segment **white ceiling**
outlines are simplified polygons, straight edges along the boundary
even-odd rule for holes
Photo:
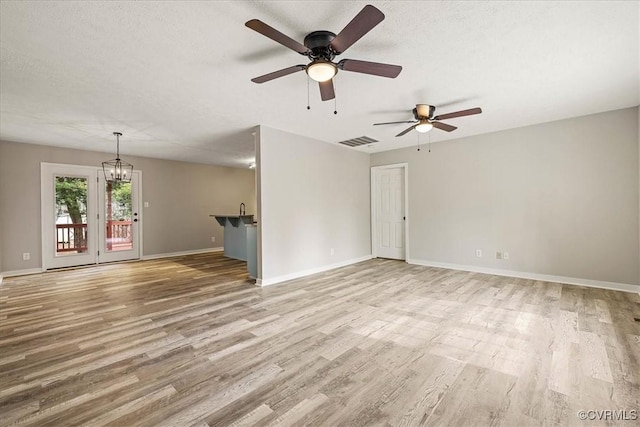
[[[438,114],[482,106],[482,115],[447,120],[460,128],[450,134],[436,129],[421,138],[434,142],[639,105],[639,1],[524,1],[520,2],[482,1],[371,1],[387,18],[339,57],[403,65],[403,70],[396,80],[342,71],[336,77],[337,115],[333,115],[334,102],[321,102],[316,82],[311,84],[310,98],[311,110],[307,110],[307,78],[304,71],[262,84],[251,83],[251,78],[293,65],[306,63],[306,58],[243,26],[246,21],[256,17],[300,42],[312,30],[328,30],[338,33],[367,3],[338,1],[92,2],[59,1],[33,2],[1,1],[0,6],[0,139],[107,152],[115,151],[114,130],[123,132],[120,151],[124,154],[246,167],[254,156],[252,130],[258,123],[333,143],[365,135],[381,141],[361,151],[375,152],[417,144],[416,131],[398,139],[393,136],[409,125],[371,126],[376,122],[410,120],[416,102],[436,105]]]

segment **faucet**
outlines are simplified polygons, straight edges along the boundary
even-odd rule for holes
[[[245,205],[246,204],[242,203],[240,205],[240,216],[244,216],[246,214]]]

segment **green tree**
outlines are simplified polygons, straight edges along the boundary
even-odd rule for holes
[[[57,212],[67,212],[73,224],[82,224],[87,212],[87,178],[61,177],[57,177],[55,190],[56,198],[56,204]],[[74,229],[74,247],[84,247],[84,242],[83,235],[81,226]]]
[[[115,182],[114,181],[112,189],[112,206],[113,212],[112,214],[113,218],[120,220],[126,220],[131,218],[132,210],[131,201],[131,183]]]

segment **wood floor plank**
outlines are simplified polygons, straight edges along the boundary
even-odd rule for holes
[[[106,412],[99,416],[91,420],[91,424],[95,426],[102,426],[113,422],[126,415],[136,411],[138,409],[156,401],[167,398],[176,393],[176,390],[170,385],[169,385],[139,398],[126,403],[113,410]]]
[[[235,421],[228,427],[247,427],[257,425],[266,417],[272,414],[274,411],[265,404],[263,404],[258,407]]]
[[[290,426],[298,422],[307,415],[321,405],[328,401],[328,397],[321,393],[319,393],[310,398],[305,399],[291,409],[284,413],[276,419],[268,424],[266,425],[269,427],[279,427]]]
[[[596,425],[577,418],[578,410],[634,410],[640,405],[640,324],[632,319],[640,315],[640,295],[628,293],[412,265],[392,260],[374,259],[262,289],[246,276],[246,263],[225,257],[219,252],[164,259],[101,265],[5,279],[0,287],[0,425],[69,426],[218,426],[279,425],[481,426]],[[629,426],[630,422],[608,420],[607,425]]]
[[[190,425],[196,422],[201,421],[205,418],[207,414],[215,412],[236,400],[256,390],[274,380],[282,370],[278,365],[270,365],[269,366],[251,373],[235,382],[234,384],[221,390],[212,396],[207,397],[181,411],[158,424],[159,427],[172,427],[178,425]]]
[[[83,394],[54,406],[42,410],[31,414],[18,420],[16,425],[31,425],[44,419],[50,417],[52,417],[60,413],[74,408],[74,406],[90,401],[109,394],[113,392],[132,385],[136,383],[139,380],[133,375],[131,375],[126,377],[120,378],[113,384],[107,387],[98,390]]]

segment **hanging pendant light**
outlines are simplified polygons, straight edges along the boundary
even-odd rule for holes
[[[133,165],[129,163],[122,161],[119,156],[119,138],[123,134],[119,132],[113,132],[117,140],[117,150],[115,159],[103,162],[102,165],[106,182],[130,182],[132,177]]]

